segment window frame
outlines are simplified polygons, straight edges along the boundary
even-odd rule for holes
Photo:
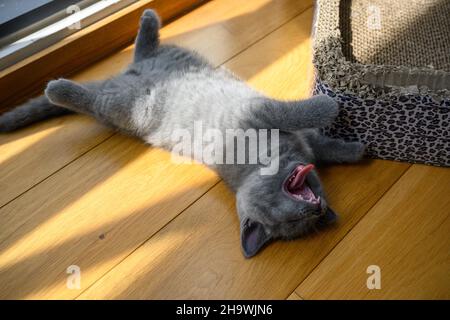
[[[50,24],[49,17],[53,17],[71,5],[76,4],[82,6],[84,2],[91,3],[99,0],[63,0],[53,1],[47,0],[49,3],[44,4],[33,9],[26,9],[28,10],[0,24],[0,46],[3,47],[3,46],[29,34],[34,30],[35,32],[39,28],[45,27]]]
[[[0,71],[54,44],[88,26],[138,1],[136,0],[94,0],[74,1],[70,0],[64,3],[58,3],[58,6],[53,8],[49,7],[45,8],[41,6],[41,15],[47,12],[48,16],[43,20],[30,25],[27,27],[0,39]],[[69,4],[68,8],[60,4]]]

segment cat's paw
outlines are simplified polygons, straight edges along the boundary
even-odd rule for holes
[[[155,11],[151,9],[145,9],[141,17],[141,28],[147,28],[151,30],[155,29],[159,29],[161,26],[161,22],[159,17]]]
[[[345,143],[346,156],[348,157],[347,161],[345,162],[356,162],[362,159],[365,153],[366,147],[363,143],[355,141],[356,142],[349,142]]]
[[[72,81],[64,79],[60,79],[58,80],[54,80],[49,82],[45,91],[45,94],[51,103],[59,106],[66,107],[75,111],[78,111],[77,106],[90,104],[94,98],[83,86],[76,83]]]
[[[339,107],[338,103],[328,96],[324,95],[320,95],[312,98],[314,101],[313,112],[314,112],[317,124],[317,127],[326,127],[332,124],[338,115],[339,113]]]
[[[57,80],[53,80],[48,83],[45,92],[45,94],[50,101],[54,104],[59,105],[64,104],[64,103],[72,93],[73,89],[73,84],[70,80],[62,79]]]

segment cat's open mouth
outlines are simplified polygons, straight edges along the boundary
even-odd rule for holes
[[[308,202],[316,205],[320,203],[320,197],[316,196],[308,184],[307,180],[307,176],[314,168],[314,164],[310,164],[306,165],[298,165],[292,173],[286,180],[283,187],[286,193],[292,197],[297,200]]]

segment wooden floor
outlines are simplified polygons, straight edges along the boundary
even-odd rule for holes
[[[276,242],[253,259],[245,260],[240,252],[238,223],[233,195],[213,172],[200,165],[173,164],[168,153],[145,145],[131,138],[116,134],[86,117],[74,115],[49,121],[0,138],[0,298],[62,299],[246,298],[289,299],[352,298],[374,299],[383,298],[450,298],[450,169],[379,160],[365,161],[359,164],[334,166],[320,170],[331,205],[341,216],[339,223],[326,231],[291,242]],[[210,2],[163,28],[162,35],[164,42],[180,44],[200,51],[218,66],[226,66],[255,87],[274,97],[290,99],[308,97],[312,76],[310,31],[313,12],[311,0],[250,0],[219,0]],[[131,46],[78,74],[76,80],[100,79],[116,73],[131,61]],[[75,264],[81,268],[81,289],[68,289],[66,268]],[[372,265],[379,266],[381,273],[381,289],[368,290],[366,269]]]

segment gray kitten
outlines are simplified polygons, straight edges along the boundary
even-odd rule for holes
[[[214,128],[223,132],[228,129],[279,129],[278,151],[270,150],[274,154],[279,165],[278,174],[262,175],[260,170],[265,164],[258,163],[232,164],[209,164],[237,194],[237,210],[240,218],[242,250],[246,258],[255,255],[265,244],[274,239],[293,239],[317,227],[334,221],[336,216],[327,205],[320,181],[312,163],[337,163],[358,161],[363,156],[364,146],[357,142],[346,142],[322,136],[317,129],[331,124],[337,115],[339,106],[331,99],[325,96],[316,96],[304,101],[280,101],[269,98],[251,88],[225,69],[216,69],[202,57],[191,51],[179,47],[159,44],[160,20],[154,11],[146,10],[141,18],[141,25],[137,37],[133,63],[121,74],[109,80],[80,84],[64,79],[49,82],[44,96],[35,99],[0,117],[0,131],[11,131],[40,120],[74,111],[92,116],[110,126],[138,137],[150,144],[172,150],[176,144],[171,137],[174,130],[183,129],[192,133],[195,121],[201,121],[208,128]],[[222,147],[226,148],[230,141],[226,141]]]

